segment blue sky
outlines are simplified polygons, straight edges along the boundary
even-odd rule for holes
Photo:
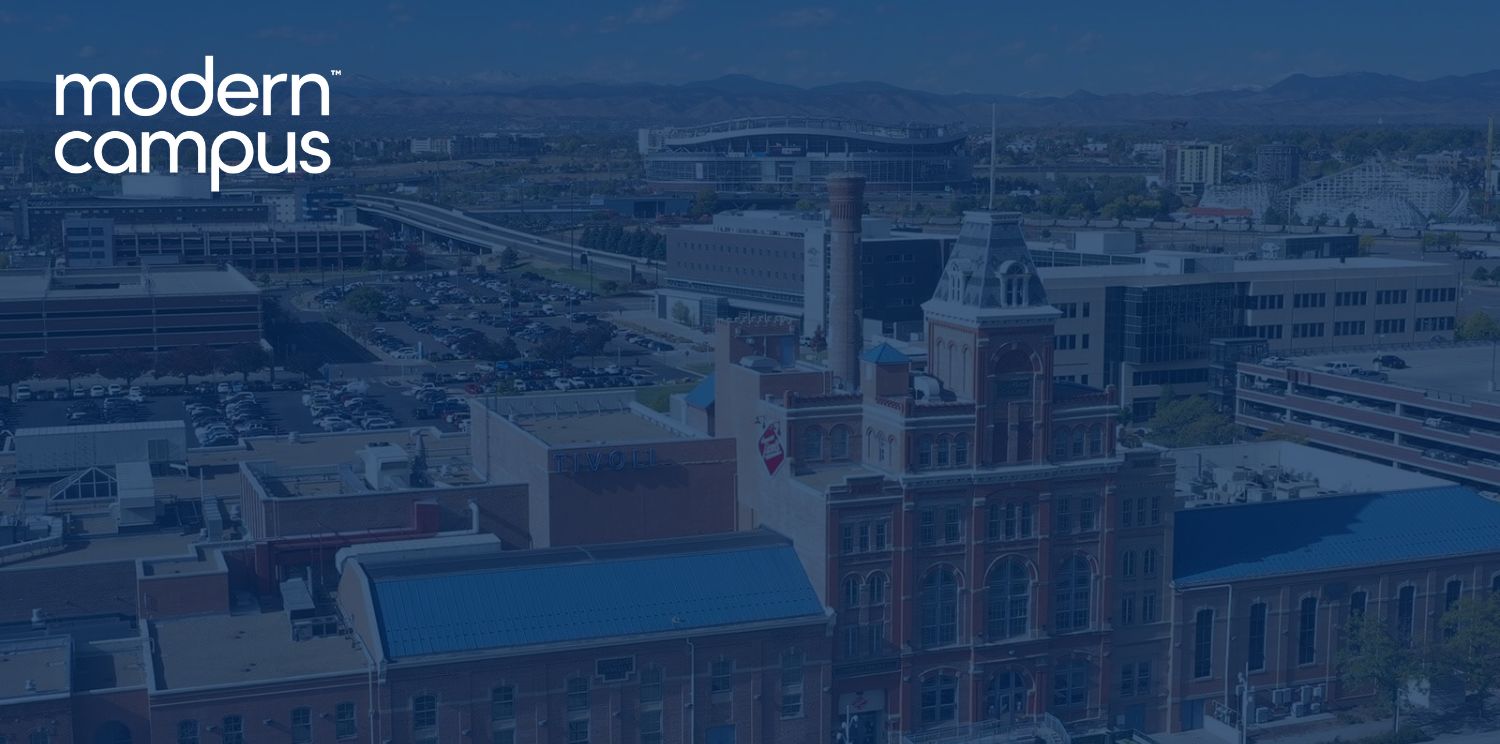
[[[1368,70],[1422,79],[1500,68],[1500,48],[1493,35],[1500,22],[1500,1],[1264,0],[1179,2],[867,0],[862,1],[592,0],[371,0],[367,2],[258,0],[246,3],[118,2],[28,3],[0,0],[0,79],[50,80],[56,72],[153,72],[170,77],[200,67],[203,53],[215,54],[221,70],[309,72],[335,68],[376,78],[463,78],[683,82],[736,73],[803,85],[870,79],[941,92],[1065,94],[1081,88],[1097,92],[1185,91],[1272,83],[1293,72],[1321,75]]]

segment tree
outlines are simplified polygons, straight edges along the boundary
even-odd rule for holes
[[[691,314],[690,310],[686,304],[679,300],[674,303],[671,310],[673,320],[683,325],[688,325],[691,320]]]
[[[698,216],[711,215],[717,212],[718,200],[717,192],[711,189],[703,189],[698,192],[690,211],[693,216]]]
[[[618,281],[611,279],[601,280],[599,284],[599,289],[602,294],[612,294],[618,291],[620,286]]]
[[[1358,239],[1358,255],[1363,256],[1369,255],[1370,251],[1373,247],[1375,243],[1375,237],[1371,235],[1361,235]]]
[[[360,287],[349,293],[343,300],[344,307],[353,312],[369,317],[377,315],[384,308],[385,296],[381,291],[373,287]]]
[[[1455,336],[1461,340],[1491,340],[1500,339],[1500,325],[1493,318],[1483,311],[1477,311],[1461,319],[1457,329]]]
[[[555,364],[567,363],[575,355],[576,345],[576,333],[568,328],[553,328],[542,337],[534,349],[540,358]]]
[[[578,339],[579,350],[592,359],[601,353],[613,336],[610,326],[600,323],[589,324],[580,335]]]
[[[1344,226],[1351,229],[1356,227],[1360,224],[1357,215],[1351,211],[1347,215],[1344,221]]]
[[[1443,636],[1438,655],[1445,668],[1450,669],[1464,682],[1466,693],[1474,698],[1480,714],[1484,713],[1485,702],[1491,691],[1500,681],[1500,600],[1490,597],[1481,598],[1477,596],[1460,600],[1442,616],[1441,625]]]
[[[504,268],[511,268],[515,266],[519,263],[519,255],[513,247],[507,246],[500,252],[500,265]]]
[[[71,390],[73,378],[88,371],[80,357],[71,351],[61,350],[55,350],[47,353],[35,363],[35,370],[39,377],[50,379],[63,379],[67,381],[67,385]]]
[[[0,357],[0,384],[4,384],[7,388],[7,397],[14,398],[14,384],[30,379],[34,374],[31,361],[17,354],[7,354]]]
[[[1368,616],[1358,616],[1351,620],[1346,629],[1345,647],[1338,654],[1338,668],[1341,681],[1350,688],[1373,688],[1377,704],[1392,716],[1392,731],[1399,730],[1400,698],[1410,680],[1421,673],[1421,660],[1405,639],[1399,638],[1388,625]]]
[[[1472,280],[1477,283],[1485,283],[1489,281],[1492,275],[1482,266],[1476,267],[1471,275]]]
[[[1200,396],[1174,398],[1164,393],[1158,404],[1155,416],[1146,424],[1150,431],[1149,439],[1155,443],[1169,447],[1181,447],[1226,444],[1234,442],[1236,430],[1233,422],[1229,417],[1218,411],[1207,398]]]
[[[158,365],[161,370],[169,374],[183,377],[184,386],[190,384],[190,377],[207,375],[215,370],[215,357],[212,350],[205,346],[184,346],[167,353],[160,361]]]
[[[238,373],[242,375],[242,380],[248,383],[248,374],[257,372],[270,366],[271,362],[270,355],[257,343],[243,343],[229,348],[220,355],[217,366],[225,372]]]
[[[100,359],[98,373],[108,379],[119,379],[127,386],[153,368],[153,363],[149,355],[141,352],[127,351],[104,356]]]

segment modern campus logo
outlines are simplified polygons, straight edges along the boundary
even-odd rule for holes
[[[209,141],[199,132],[142,131],[137,135],[118,130],[96,135],[77,130],[64,134],[55,145],[55,161],[66,173],[83,174],[96,168],[108,174],[151,173],[153,156],[165,146],[169,173],[180,173],[185,146],[190,144],[196,172],[210,174],[211,191],[219,192],[221,175],[244,173],[254,165],[267,174],[298,173],[321,174],[332,164],[327,152],[319,147],[330,143],[323,131],[289,132],[279,162],[273,162],[276,137],[265,132],[222,131]],[[169,84],[156,75],[137,74],[123,84],[113,75],[101,74],[91,77],[76,73],[56,76],[56,116],[66,116],[69,92],[77,92],[83,116],[94,116],[96,91],[104,90],[109,96],[109,115],[119,117],[124,110],[139,117],[155,117],[169,106],[181,117],[201,117],[216,109],[232,117],[270,116],[284,112],[273,110],[273,98],[278,86],[285,90],[289,116],[301,117],[304,87],[319,94],[318,117],[330,115],[330,91],[328,79],[319,74],[296,75],[278,74],[255,77],[237,72],[215,81],[213,56],[204,57],[204,74],[187,73]],[[92,143],[92,160],[75,163],[65,156],[66,146],[72,142]]]

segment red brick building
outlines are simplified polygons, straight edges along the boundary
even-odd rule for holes
[[[1113,392],[1052,380],[1052,325],[1059,312],[1048,304],[1013,215],[970,213],[926,314],[927,369],[918,371],[906,355],[886,345],[864,351],[856,385],[840,385],[829,370],[790,359],[790,325],[757,319],[719,324],[715,411],[720,430],[738,427],[742,523],[769,526],[790,535],[825,601],[838,612],[833,693],[838,722],[852,718],[854,742],[877,742],[889,735],[938,736],[961,729],[993,732],[1018,727],[1096,726],[1119,719],[1144,730],[1164,727],[1159,671],[1150,670],[1135,684],[1136,671],[1168,656],[1167,579],[1170,565],[1171,475],[1155,454],[1115,452]],[[1117,684],[1127,664],[1133,677],[1130,689]]]

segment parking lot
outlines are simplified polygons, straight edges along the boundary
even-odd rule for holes
[[[68,392],[61,388],[40,389],[50,399],[0,403],[0,430],[36,427],[69,426],[155,420],[182,420],[188,423],[190,446],[220,446],[232,444],[240,437],[364,429],[351,406],[339,406],[347,426],[323,427],[316,421],[331,412],[317,410],[303,403],[310,390],[300,382],[282,382],[272,385],[264,382],[248,386],[229,384],[225,393],[215,384],[194,385],[184,391],[180,385],[145,386],[140,402],[131,402],[121,396],[51,398],[54,391]],[[416,426],[433,426],[452,431],[461,428],[461,417],[447,418],[449,412],[436,409],[430,400],[420,399],[421,385],[372,383],[359,396],[367,401],[358,412],[384,420],[369,428],[400,428]],[[223,427],[209,433],[207,424],[222,423]],[[334,386],[313,385],[326,390]],[[444,390],[444,399],[453,396]],[[232,410],[229,404],[240,401]]]
[[[526,392],[639,386],[690,381],[698,376],[672,365],[674,355],[687,353],[666,339],[634,333],[613,323],[610,318],[621,306],[570,286],[527,273],[499,275],[450,275],[446,273],[393,281],[377,287],[382,299],[378,309],[363,314],[370,319],[354,324],[349,330],[375,354],[390,362],[411,361],[413,376],[428,368],[420,362],[440,363],[444,372],[454,373],[454,362],[471,374],[457,373],[457,383],[478,385],[484,391]],[[325,309],[338,307],[362,286],[354,284],[324,289],[312,298]]]

